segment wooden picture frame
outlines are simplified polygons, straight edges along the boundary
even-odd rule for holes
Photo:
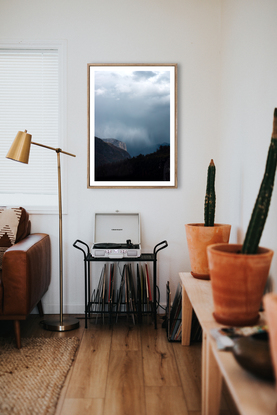
[[[177,64],[87,64],[88,88],[88,188],[177,188]]]

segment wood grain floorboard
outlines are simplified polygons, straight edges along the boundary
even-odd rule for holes
[[[146,415],[188,415],[188,413],[182,387],[161,386],[163,387],[145,387],[146,401]]]
[[[179,343],[173,343],[173,348],[178,368],[178,370],[186,401],[187,405],[189,411],[201,411],[201,343],[196,343],[189,346],[183,346]]]
[[[68,388],[70,383],[73,371],[74,365],[74,361],[73,364],[70,369],[62,389],[56,409],[55,415],[61,415],[63,411],[63,408],[67,391]]]
[[[104,400],[102,399],[65,399],[62,410],[61,415],[103,415]]]
[[[66,394],[66,398],[104,398],[106,391],[106,383],[108,370],[111,339],[112,331],[101,325],[85,330],[73,370],[71,381]]]
[[[112,350],[124,350],[126,351],[131,350],[136,351],[141,350],[141,346],[140,327],[137,325],[135,325],[120,323],[113,327],[112,342],[112,347],[111,345]]]
[[[111,350],[107,386],[107,390],[104,409],[104,415],[145,415],[145,400],[142,366],[142,360],[141,351],[127,351]]]
[[[172,344],[168,342],[165,334],[165,330],[161,328],[155,329],[153,331],[153,326],[148,325],[141,328],[143,362],[144,378],[145,386],[181,386],[181,384],[174,354]]]
[[[56,410],[56,415],[164,415],[201,415],[201,343],[195,343],[188,347],[183,346],[179,343],[168,343],[165,330],[161,328],[160,320],[156,331],[148,322],[135,326],[125,319],[120,320],[111,328],[108,323],[89,321],[88,329],[84,329],[84,319],[80,318],[80,327],[75,330],[61,333],[44,330],[40,323],[41,318],[37,315],[30,315],[27,320],[21,322],[21,331],[22,337],[71,337],[76,336],[81,340],[77,355],[64,384]],[[221,399],[220,415],[238,415],[236,408],[224,383]],[[0,321],[0,337],[14,337],[12,321]],[[52,317],[48,315],[47,319]]]

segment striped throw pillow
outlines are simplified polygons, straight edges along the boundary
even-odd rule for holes
[[[2,269],[2,262],[3,256],[6,250],[15,243],[18,227],[22,212],[21,208],[0,208],[0,269]]]

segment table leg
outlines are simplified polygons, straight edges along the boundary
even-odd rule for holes
[[[214,356],[210,342],[205,332],[203,330],[202,351],[202,415],[217,415],[219,414],[221,394],[222,384],[222,376],[219,368]]]
[[[192,306],[188,296],[185,289],[183,285],[182,286],[182,345],[185,346],[189,346],[190,344],[191,329],[192,319]]]

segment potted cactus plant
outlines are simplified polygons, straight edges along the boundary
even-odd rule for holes
[[[214,305],[214,317],[219,323],[230,325],[242,326],[255,324],[259,318],[259,310],[270,268],[273,255],[273,250],[258,246],[260,241],[265,224],[269,209],[274,182],[275,174],[277,163],[277,109],[274,110],[273,131],[270,144],[263,178],[256,201],[247,230],[243,244],[227,244],[211,245],[207,249]]]
[[[205,201],[204,208],[204,223],[193,223],[185,225],[188,248],[191,266],[191,273],[194,278],[210,280],[207,255],[207,246],[211,244],[227,242],[228,243],[231,229],[231,225],[214,223],[215,219],[216,193],[215,195],[215,178],[216,168],[212,158],[208,167]]]

